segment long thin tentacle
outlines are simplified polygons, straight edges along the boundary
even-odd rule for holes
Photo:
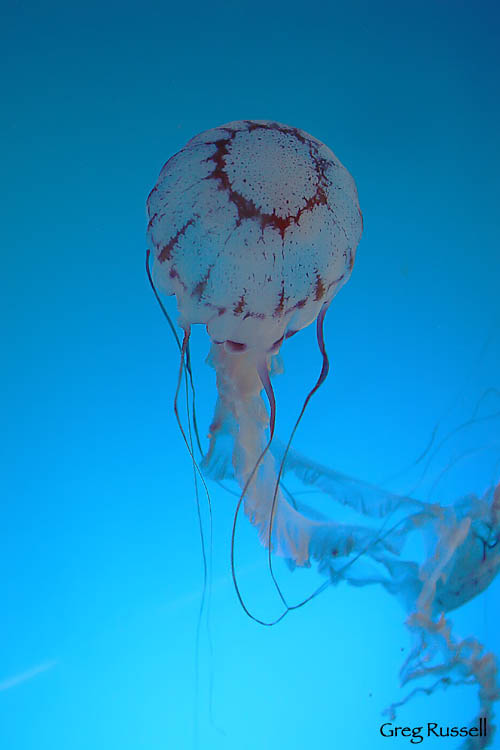
[[[260,624],[266,626],[272,626],[281,621],[289,611],[301,607],[330,585],[329,581],[324,583],[308,597],[298,604],[289,606],[282,593],[272,568],[272,528],[277,505],[278,491],[286,456],[294,436],[311,398],[325,380],[329,371],[329,361],[324,340],[324,320],[329,304],[325,304],[321,310],[317,320],[317,336],[318,344],[322,357],[322,368],[316,383],[307,396],[292,431],[283,456],[276,481],[273,498],[269,528],[268,545],[268,561],[273,581],[285,608],[283,612],[276,618],[270,621],[264,621],[250,612],[243,599],[237,580],[234,557],[235,537],[237,520],[242,503],[251,482],[259,466],[270,447],[274,436],[274,432],[276,413],[276,403],[266,361],[259,364],[258,371],[262,384],[268,398],[270,407],[270,436],[268,442],[259,457],[246,482],[237,504],[234,515],[231,545],[231,567],[234,585],[240,604],[249,617]]]
[[[189,378],[192,396],[192,411],[193,427],[197,442],[198,449],[201,455],[203,455],[203,451],[199,434],[196,415],[196,395],[191,365],[189,342],[186,351],[185,362],[183,359],[183,364]],[[173,322],[164,305],[159,295],[153,280],[150,268],[150,249],[146,250],[146,271],[149,282],[155,297],[175,339],[179,351],[181,351],[181,343],[176,329]]]
[[[328,309],[329,303],[325,303],[322,308],[318,316],[316,329],[318,345],[322,358],[322,367],[318,378],[312,389],[310,390],[305,399],[298,417],[292,430],[284,451],[280,464],[274,490],[269,528],[268,549],[268,564],[271,576],[277,591],[285,607],[290,608],[282,592],[273,569],[271,543],[273,526],[277,507],[279,487],[285,464],[287,455],[296,432],[311,398],[317,391],[326,379],[329,371],[329,360],[324,339],[324,320]]]
[[[196,396],[191,365],[189,344],[190,328],[185,330],[182,344],[172,321],[158,293],[151,274],[149,262],[150,256],[149,248],[146,252],[146,273],[153,292],[163,314],[168,323],[180,352],[180,358],[179,371],[174,401],[174,410],[180,431],[182,435],[192,461],[194,486],[203,565],[203,586],[197,622],[196,636],[195,671],[196,675],[195,688],[194,720],[195,732],[195,748],[198,744],[197,726],[199,678],[198,671],[201,628],[204,613],[206,612],[206,625],[210,660],[212,660],[213,647],[210,629],[211,575],[212,546],[213,542],[213,526],[211,500],[208,488],[194,455],[193,436],[194,431],[199,452],[203,455],[196,418]],[[198,486],[198,475],[201,480],[206,494],[209,518],[209,528],[208,551],[205,539]],[[178,409],[178,399],[183,373],[185,378],[186,394],[186,405],[188,425],[188,436],[186,436],[180,417]],[[213,674],[210,673],[210,688],[209,708],[212,724],[216,725],[213,719]],[[189,385],[192,393],[191,412],[189,401]]]

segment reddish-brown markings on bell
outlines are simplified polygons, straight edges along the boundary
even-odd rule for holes
[[[315,301],[319,301],[320,300],[324,297],[325,293],[325,289],[323,281],[321,277],[318,272],[316,279],[315,294]]]
[[[188,228],[190,226],[194,224],[194,218],[191,218],[184,224],[182,228],[178,230],[176,234],[172,237],[166,245],[162,247],[158,256],[159,263],[162,263],[166,260],[170,260],[173,249],[180,238],[180,237],[184,235]]]
[[[233,309],[234,314],[236,315],[240,315],[243,311],[245,307],[245,296],[246,295],[242,294],[239,300],[239,301]]]
[[[199,301],[203,293],[207,284],[213,267],[211,264],[208,268],[207,272],[203,278],[197,283],[192,292],[191,296],[196,297]]]

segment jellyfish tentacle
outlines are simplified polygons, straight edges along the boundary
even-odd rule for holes
[[[175,339],[175,340],[180,353],[182,346],[176,328],[162,301],[152,277],[150,266],[150,249],[146,249],[146,256],[145,260],[146,272],[149,282],[155,297]],[[203,455],[196,414],[196,395],[192,371],[191,363],[189,341],[186,348],[185,366],[186,376],[189,380],[192,396],[192,413],[193,427],[195,434],[199,451],[201,455]]]
[[[208,502],[209,515],[210,521],[210,536],[211,538],[212,514],[210,495],[207,485],[194,454],[191,426],[188,413],[188,435],[186,435],[179,412],[178,403],[179,394],[182,381],[183,372],[185,372],[185,358],[189,343],[190,333],[190,325],[184,329],[184,335],[181,348],[179,369],[174,401],[174,412],[178,425],[180,431],[192,461],[196,501],[202,548],[202,553],[204,568],[204,579],[206,580],[208,567],[202,520],[197,481],[199,477],[203,485]]]
[[[146,273],[152,289],[155,296],[172,332],[180,352],[180,362],[179,373],[174,401],[174,409],[180,430],[193,463],[195,489],[198,517],[200,529],[202,554],[204,569],[204,579],[206,579],[207,571],[207,563],[200,508],[197,482],[198,473],[203,483],[207,499],[209,516],[210,551],[212,544],[212,511],[210,494],[203,476],[194,457],[188,394],[188,376],[192,394],[192,411],[193,427],[200,453],[203,454],[196,421],[195,390],[192,373],[189,344],[190,334],[190,327],[184,328],[184,339],[182,345],[174,325],[158,293],[152,277],[149,262],[151,250],[147,249],[146,254]],[[184,431],[178,413],[177,403],[181,380],[181,375],[184,370],[186,381],[186,404],[188,419],[189,444]]]
[[[273,568],[272,555],[272,535],[274,524],[280,489],[280,485],[288,452],[291,446],[293,439],[301,421],[311,398],[321,386],[328,376],[329,368],[329,360],[324,339],[324,320],[329,307],[329,301],[323,305],[317,318],[316,329],[318,345],[322,358],[322,364],[320,373],[316,382],[307,395],[291,432],[280,463],[275,482],[271,510],[271,514],[269,526],[268,545],[268,565],[271,577],[275,587],[283,603],[288,609],[290,608],[283,594]],[[293,509],[297,512],[297,508]]]
[[[235,587],[239,600],[247,614],[262,624],[273,624],[256,617],[248,611],[238,586],[235,562],[235,544],[237,523],[241,507],[244,503],[245,514],[257,529],[262,543],[275,553],[299,566],[309,566],[312,559],[319,561],[331,557],[333,549],[339,558],[350,555],[353,551],[383,544],[378,541],[376,532],[362,527],[346,526],[329,521],[314,521],[295,511],[278,490],[273,528],[269,536],[273,494],[271,488],[276,486],[277,471],[275,461],[270,451],[271,438],[266,435],[270,422],[270,416],[265,408],[261,393],[266,388],[268,361],[264,363],[260,355],[250,349],[239,353],[228,352],[223,345],[213,344],[210,357],[216,371],[219,396],[217,432],[223,429],[231,429],[232,419],[239,428],[231,436],[234,442],[232,460],[235,476],[242,489],[234,514],[231,544],[231,565]],[[272,406],[273,396],[268,384],[268,392]],[[272,417],[275,413],[275,407],[271,406]],[[322,375],[326,373],[326,367],[322,367]]]
[[[228,352],[223,345],[213,344],[210,359],[216,370],[219,399],[216,418],[217,427],[211,441],[216,441],[221,430],[230,430],[233,443],[232,462],[236,479],[242,489],[234,514],[231,547],[231,564],[236,591],[241,604],[248,614],[262,624],[269,624],[249,613],[238,586],[235,563],[235,542],[238,517],[242,504],[248,518],[257,529],[262,543],[273,552],[299,566],[309,567],[313,560],[324,566],[331,557],[349,557],[352,553],[368,550],[373,554],[391,544],[390,540],[380,540],[377,531],[358,526],[338,524],[328,520],[313,520],[296,511],[281,493],[275,459],[270,450],[272,430],[269,439],[266,434],[275,415],[275,402],[268,372],[269,362],[250,349],[239,353]],[[261,393],[264,389],[268,393],[271,415],[267,413]],[[319,384],[324,380],[328,367],[323,363]],[[274,506],[273,527],[270,534],[273,502]],[[290,606],[284,600],[285,616]],[[232,430],[237,423],[238,429]],[[277,491],[275,496],[272,487]]]
[[[321,491],[329,495],[340,504],[349,506],[359,513],[371,517],[381,518],[399,509],[412,510],[424,510],[431,506],[413,497],[400,495],[380,488],[367,482],[351,477],[312,460],[290,447],[287,452],[284,464],[284,473],[292,472],[306,485],[315,486]],[[283,461],[286,446],[275,439],[273,446],[273,452],[277,460]]]
[[[211,575],[213,535],[212,510],[210,494],[205,479],[195,458],[189,401],[188,382],[188,374],[190,367],[188,358],[190,334],[191,330],[188,324],[184,329],[184,335],[180,351],[179,369],[174,399],[174,411],[179,428],[192,462],[196,506],[203,566],[203,578],[202,593],[198,611],[195,642],[195,697],[193,707],[194,736],[196,747],[198,739],[199,681],[199,674],[201,631],[204,615],[206,626],[206,632],[209,654],[209,714],[212,725],[216,727],[213,714],[213,645],[210,624],[211,592]],[[178,407],[178,402],[183,373],[185,378],[188,431],[187,436],[182,423]],[[209,527],[208,547],[206,542],[198,486],[198,476],[201,480],[207,500]],[[195,421],[192,429],[196,429]]]
[[[494,704],[500,697],[498,682],[498,668],[494,654],[485,651],[483,646],[477,639],[469,638],[461,640],[453,637],[450,622],[443,615],[437,620],[432,619],[427,612],[421,611],[412,613],[407,624],[415,640],[415,645],[400,672],[401,680],[403,686],[415,680],[438,677],[429,685],[415,688],[402,699],[391,704],[384,712],[394,720],[397,709],[409,702],[417,694],[423,692],[429,696],[440,688],[462,685],[477,685],[479,689],[479,711],[474,723],[478,722],[480,717],[488,720],[488,734],[482,737],[469,737],[462,746],[462,750],[485,750],[492,742],[496,729],[493,723],[494,713]],[[441,660],[437,659],[438,655],[442,655]]]
[[[203,567],[203,585],[197,620],[195,646],[195,684],[194,723],[195,743],[197,743],[198,719],[198,709],[199,653],[203,615],[206,610],[206,626],[209,655],[210,672],[209,679],[209,714],[212,725],[216,727],[213,717],[213,644],[210,626],[211,588],[211,571],[213,536],[213,525],[211,497],[207,486],[194,457],[194,451],[192,431],[194,431],[199,452],[203,456],[196,414],[196,394],[191,363],[189,337],[185,331],[185,341],[182,345],[172,320],[165,307],[159,295],[150,270],[150,252],[149,247],[146,251],[145,263],[147,276],[154,295],[167,322],[173,335],[180,353],[180,371],[184,370],[186,394],[186,407],[188,424],[189,444],[186,438],[181,424],[178,418],[179,427],[187,446],[192,461],[196,503]],[[198,473],[202,481],[207,500],[209,527],[208,556],[206,548],[197,481]],[[179,377],[174,402],[176,408],[180,384]],[[189,386],[191,390],[191,411],[189,401]],[[184,343],[185,351],[183,355]]]
[[[263,620],[252,613],[245,602],[239,586],[235,561],[235,547],[237,523],[241,506],[245,501],[245,511],[252,522],[256,524],[256,517],[259,512],[258,500],[250,505],[248,495],[250,489],[256,494],[255,486],[258,480],[259,469],[268,454],[274,433],[276,406],[274,394],[269,376],[269,364],[267,359],[258,358],[253,369],[247,369],[246,378],[228,380],[231,384],[229,391],[237,395],[232,407],[238,414],[239,429],[236,433],[233,454],[233,461],[236,476],[242,488],[234,513],[231,540],[231,572],[236,593],[241,606],[245,612],[251,619],[264,626],[272,626],[278,623],[286,613],[271,621]],[[219,347],[216,351],[219,356],[215,357],[219,392],[220,398],[224,399],[226,395],[221,385],[225,382],[223,366],[241,366],[243,358],[247,359],[252,354],[243,353],[232,355]],[[267,416],[260,394],[262,386],[266,391],[271,408],[270,435],[266,443],[262,446]],[[229,411],[228,405],[220,408]],[[228,421],[228,413],[224,422]]]
[[[479,414],[482,403],[492,396],[497,400],[500,396],[500,392],[497,388],[490,387],[483,391],[477,401],[470,417],[460,424],[455,427],[441,438],[432,452],[426,450],[422,456],[418,459],[419,463],[424,457],[428,457],[419,478],[413,485],[410,492],[412,495],[420,487],[432,464],[445,445],[455,436],[460,433],[475,425],[498,419],[500,416],[500,410],[497,409],[481,416]],[[443,469],[441,473],[437,478],[431,492],[451,466],[451,464]],[[465,452],[463,455],[457,457],[453,463],[456,463],[467,456]],[[438,422],[436,429],[440,426]]]
[[[270,410],[269,428],[270,434],[270,441],[271,443],[274,437],[276,415],[276,401],[273,387],[271,382],[269,365],[267,361],[267,357],[264,357],[257,362],[257,371],[269,402]]]

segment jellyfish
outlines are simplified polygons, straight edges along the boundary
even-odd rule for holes
[[[199,134],[166,162],[148,199],[148,253],[154,257],[151,281],[155,294],[175,295],[183,336],[174,409],[182,431],[177,402],[183,371],[190,374],[189,343],[192,325],[205,325],[211,343],[208,362],[216,371],[217,399],[202,462],[203,473],[218,480],[235,479],[241,491],[234,510],[231,558],[233,577],[240,602],[247,613],[263,625],[273,625],[295,606],[287,605],[272,571],[271,552],[283,558],[291,567],[316,565],[327,581],[313,595],[341,581],[360,588],[377,583],[401,601],[415,643],[400,673],[403,686],[423,677],[435,680],[430,686],[419,687],[387,709],[390,717],[419,690],[428,693],[451,684],[475,684],[479,687],[480,715],[491,721],[494,703],[499,697],[496,660],[474,637],[462,640],[454,636],[448,613],[485,590],[500,570],[500,484],[493,484],[481,497],[470,493],[450,506],[392,493],[320,465],[293,450],[290,443],[310,399],[327,377],[329,366],[323,331],[325,315],[333,298],[350,277],[362,231],[362,219],[354,180],[334,154],[320,141],[301,130],[272,121],[250,120],[233,122]],[[319,375],[303,402],[288,442],[280,443],[274,436],[277,405],[271,380],[283,342],[314,322],[322,363]],[[261,620],[248,611],[237,586],[234,564],[235,528],[241,507],[267,550],[272,577],[286,610],[274,621]],[[359,514],[360,523],[340,523],[300,502],[286,487],[283,478],[292,473]],[[405,544],[413,534],[422,534],[427,551],[424,560],[404,559]],[[486,749],[494,734],[492,725],[487,737],[468,739],[467,750]],[[191,455],[194,450],[183,431]]]
[[[419,534],[425,543],[425,558],[418,560],[400,559],[401,546],[394,544],[376,552],[360,566],[360,555],[351,555],[342,561],[324,558],[320,566],[335,585],[342,581],[357,587],[378,584],[400,601],[406,613],[406,625],[411,634],[413,645],[400,671],[401,686],[418,683],[404,698],[391,704],[384,712],[393,720],[398,709],[420,693],[428,695],[454,685],[472,685],[478,688],[479,711],[472,725],[479,726],[479,718],[484,720],[487,731],[476,737],[469,737],[463,745],[463,750],[484,750],[492,744],[496,729],[493,722],[495,704],[500,698],[500,689],[497,658],[474,637],[461,638],[455,635],[449,614],[486,590],[500,571],[500,482],[492,482],[482,494],[468,493],[449,505],[425,502],[412,497],[390,492],[322,465],[293,450],[288,450],[282,477],[292,472],[306,485],[316,487],[342,505],[347,506],[366,518],[382,520],[401,518],[392,522],[385,533],[390,537],[395,535],[406,542],[411,535]],[[284,453],[284,446],[276,440],[273,450],[278,457]]]
[[[230,123],[199,134],[166,162],[148,199],[148,246],[154,258],[152,274],[156,289],[167,295],[175,295],[183,339],[180,364],[185,361],[192,325],[204,324],[211,341],[208,361],[215,369],[218,396],[209,433],[209,446],[203,462],[205,471],[216,478],[232,472],[242,491],[235,513],[235,524],[241,504],[265,547],[296,565],[305,567],[327,555],[341,555],[368,544],[372,537],[367,530],[306,518],[287,501],[279,485],[279,468],[269,448],[274,434],[276,403],[271,378],[271,364],[285,340],[316,321],[317,340],[322,359],[322,369],[302,408],[327,376],[329,366],[323,334],[324,319],[331,301],[350,277],[362,231],[362,218],[354,179],[327,146],[302,130],[272,121],[249,120]],[[267,394],[269,412],[262,395]]]

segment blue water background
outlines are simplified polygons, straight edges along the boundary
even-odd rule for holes
[[[333,588],[275,628],[262,628],[247,619],[238,604],[229,575],[229,539],[235,498],[210,483],[214,519],[212,652],[203,626],[199,644],[199,691],[195,702],[195,649],[202,569],[191,465],[172,413],[179,354],[144,277],[145,200],[164,162],[196,133],[228,121],[247,118],[273,119],[300,127],[327,143],[356,178],[365,225],[352,278],[333,303],[325,326],[332,367],[330,377],[311,404],[294,445],[315,459],[367,481],[382,482],[419,456],[438,421],[443,435],[469,417],[485,388],[500,388],[499,101],[499,13],[497,3],[442,0],[414,2],[245,3],[88,2],[6,3],[1,48],[8,67],[2,97],[2,369],[2,488],[0,536],[0,747],[6,750],[192,750],[196,723],[199,749],[224,750],[319,747],[360,749],[410,746],[408,741],[381,738],[382,709],[402,696],[397,673],[410,644],[401,606],[380,589]],[[423,497],[454,456],[480,448],[449,471],[431,496],[443,502],[486,489],[500,457],[498,419],[455,435],[452,448],[437,455],[420,488]],[[284,374],[277,379],[278,432],[285,437],[321,366],[312,327],[283,345]],[[462,725],[475,717],[476,691],[464,688],[417,699],[401,712],[399,723],[414,726],[430,721]],[[258,615],[277,613],[256,533],[242,522],[238,556],[242,585]],[[497,579],[486,593],[451,615],[460,636],[475,635],[500,656],[500,584]],[[201,433],[206,434],[215,398],[214,373],[203,363],[209,347],[204,330],[192,337]],[[298,598],[319,582],[312,570],[290,574],[278,565],[289,592]],[[416,476],[412,469],[385,485],[408,492]],[[424,747],[458,748],[456,740],[427,741]],[[493,394],[485,409],[500,407]]]

